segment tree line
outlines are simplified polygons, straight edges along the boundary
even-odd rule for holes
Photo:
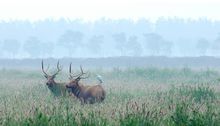
[[[57,21],[51,20],[47,20],[39,22],[18,21],[0,22],[0,58],[30,58],[53,57],[100,57],[123,56],[203,56],[208,55],[219,56],[220,52],[220,33],[219,35],[220,22],[212,22],[206,19],[201,19],[197,21],[178,19],[163,19],[163,18],[153,23],[147,20],[143,19],[135,22],[130,20],[110,20],[104,19],[94,22],[84,22],[80,20],[69,21],[67,20],[61,19]]]

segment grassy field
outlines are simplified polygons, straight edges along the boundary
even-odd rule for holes
[[[92,76],[88,79],[82,81],[93,86],[97,81],[94,75],[99,74],[103,76],[104,80],[103,86],[107,92],[107,96],[104,102],[100,104],[86,105],[81,105],[79,101],[73,97],[57,98],[51,95],[45,84],[45,79],[42,75],[41,71],[33,70],[8,70],[4,69],[0,70],[0,125],[7,126],[60,126],[79,125],[84,126],[88,125],[97,126],[118,126],[120,125],[125,126],[129,125],[148,126],[154,125],[171,126],[216,126],[220,125],[220,88],[219,83],[220,73],[213,69],[195,70],[188,68],[176,69],[156,68],[151,67],[147,68],[130,68],[122,69],[116,68],[108,70],[98,69],[90,70]],[[68,73],[61,73],[56,79],[57,82],[61,81],[68,82]]]

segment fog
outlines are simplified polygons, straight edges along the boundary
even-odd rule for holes
[[[69,20],[61,18],[57,20],[51,19],[40,20],[33,22],[22,20],[18,20],[0,21],[0,58],[4,59],[7,58],[13,59],[34,58],[66,58],[70,57],[74,58],[81,57],[85,58],[92,57],[96,58],[103,57],[133,56],[137,57],[144,56],[157,56],[180,57],[214,56],[216,57],[220,56],[220,21],[212,21],[205,18],[201,18],[197,20],[177,18],[165,18],[161,17],[156,22],[152,22],[149,20],[143,18],[136,21],[127,19],[107,19],[103,18],[92,22],[80,20]]]

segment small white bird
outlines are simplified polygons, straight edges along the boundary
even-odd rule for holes
[[[96,77],[97,79],[100,83],[101,85],[103,83],[103,79],[102,76],[97,74]]]

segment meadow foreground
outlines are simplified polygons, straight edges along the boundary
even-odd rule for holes
[[[36,126],[57,126],[86,125],[101,126],[106,125],[110,126],[125,125],[138,125],[147,126],[145,125],[180,126],[182,125],[187,126],[203,125],[216,126],[220,125],[220,102],[219,98],[220,94],[220,88],[219,83],[220,74],[215,70],[203,69],[205,70],[193,70],[189,68],[176,69],[156,68],[151,67],[149,68],[128,68],[124,69],[114,68],[110,70],[98,69],[90,70],[91,76],[87,79],[81,81],[91,85],[97,83],[96,76],[97,73],[103,76],[104,79],[103,86],[106,92],[106,98],[102,103],[88,104],[82,105],[79,100],[71,96],[63,97],[54,97],[46,86],[44,78],[40,70],[8,70],[4,69],[0,70],[0,125],[7,126],[29,126],[27,125]],[[57,76],[56,80],[61,81],[68,82],[68,73],[63,72]]]

